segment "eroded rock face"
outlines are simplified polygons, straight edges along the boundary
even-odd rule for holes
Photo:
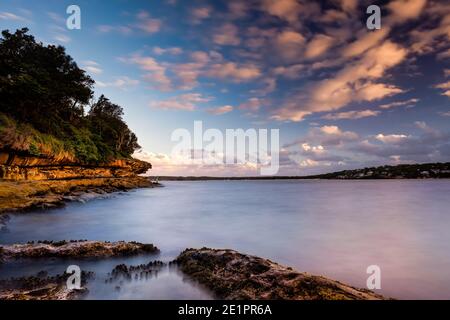
[[[176,261],[183,272],[212,290],[219,298],[226,299],[276,299],[299,300],[352,300],[356,299],[373,300],[385,299],[383,297],[368,290],[355,288],[324,277],[296,271],[291,268],[280,265],[269,260],[244,254],[231,250],[222,250],[203,248],[201,249],[187,249],[179,255]]]
[[[0,179],[13,180],[43,180],[66,179],[95,178],[120,177],[127,177],[145,173],[152,168],[151,164],[137,159],[119,159],[106,163],[97,165],[96,166],[71,162],[66,159],[64,159],[24,156],[2,152],[0,150]]]
[[[104,258],[118,256],[125,256],[149,253],[155,253],[160,252],[158,248],[151,244],[145,244],[137,242],[126,242],[122,241],[116,242],[86,241],[75,241],[65,241],[55,242],[49,241],[37,242],[33,242],[25,244],[0,245],[0,261],[4,262],[12,259],[25,258],[46,258],[50,257],[67,258]]]

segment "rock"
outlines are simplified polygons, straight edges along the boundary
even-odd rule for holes
[[[122,241],[116,242],[84,241],[72,241],[68,242],[66,241],[54,242],[50,241],[32,242],[26,244],[0,245],[0,261],[7,261],[11,259],[26,258],[45,258],[49,257],[68,258],[104,258],[109,257],[134,255],[148,253],[158,253],[159,249],[151,244],[144,244],[137,242],[126,242]]]
[[[76,201],[80,200],[85,201],[93,198],[102,194],[114,192],[125,191],[136,188],[151,187],[155,186],[148,178],[137,176],[131,176],[120,178],[103,178],[81,179],[58,180],[48,181],[5,181],[0,180],[0,214],[3,212],[24,211],[57,207],[64,206],[67,201]]]
[[[167,266],[167,264],[161,261],[157,260],[156,261],[152,261],[146,264],[128,266],[124,264],[119,264],[108,274],[109,278],[106,279],[106,283],[110,283],[124,280],[131,281],[132,279],[137,280],[143,280],[143,278],[148,279],[149,276],[155,275],[163,268]]]
[[[183,272],[207,287],[215,293],[220,299],[275,299],[298,300],[376,300],[385,298],[366,289],[358,289],[342,283],[324,277],[296,271],[266,259],[243,254],[232,250],[222,250],[204,248],[200,249],[187,249],[179,255],[175,261]]]
[[[67,179],[94,178],[119,177],[127,177],[145,173],[152,168],[151,164],[137,159],[118,159],[104,163],[94,165],[86,163],[79,163],[69,158],[40,157],[21,155],[11,152],[0,150],[0,179],[17,180],[44,180]]]
[[[68,274],[58,275],[50,277],[46,275],[46,271],[41,271],[36,276],[32,276],[17,278],[12,278],[4,280],[0,280],[0,300],[68,300],[77,299],[88,292],[87,288],[85,287],[87,280],[93,276],[93,272],[82,272],[81,277],[81,289],[68,289],[66,283],[69,276]]]

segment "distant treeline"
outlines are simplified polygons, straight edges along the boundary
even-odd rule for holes
[[[264,176],[242,177],[221,177],[199,176],[162,176],[156,178],[161,181],[194,181],[217,180],[266,180],[321,179],[340,179],[344,180],[349,179],[403,179],[440,178],[450,178],[450,163],[428,163],[426,164],[405,164],[393,166],[388,166],[372,167],[368,168],[335,172],[317,175],[303,176]]]
[[[127,158],[139,147],[136,136],[122,119],[123,111],[122,107],[113,103],[102,95],[97,100],[93,100],[94,93],[92,89],[94,82],[86,72],[78,67],[75,61],[67,54],[63,46],[47,45],[36,41],[34,37],[28,34],[28,29],[24,28],[11,34],[8,30],[3,31],[0,40],[0,150],[19,152],[37,156],[52,156],[85,163],[97,163],[119,158]]]

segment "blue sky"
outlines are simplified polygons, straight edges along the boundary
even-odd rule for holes
[[[229,1],[123,1],[7,1],[0,2],[0,28],[12,30],[26,26],[37,39],[45,43],[60,44],[96,82],[96,96],[103,94],[124,108],[126,121],[138,137],[143,149],[137,156],[154,163],[154,174],[237,175],[255,175],[255,171],[245,166],[219,167],[188,165],[172,158],[170,135],[177,128],[192,129],[194,120],[202,120],[205,128],[279,128],[282,148],[280,174],[296,174],[300,175],[383,164],[446,161],[450,159],[449,129],[450,110],[450,5],[443,1],[410,0],[374,1],[339,0],[325,1],[271,0]],[[376,2],[382,7],[382,30],[370,31],[365,27],[365,8]],[[82,30],[67,30],[66,25],[66,7],[76,3],[81,9]]]

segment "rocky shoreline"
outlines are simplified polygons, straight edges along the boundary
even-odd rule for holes
[[[120,283],[126,281],[147,279],[157,275],[160,270],[167,265],[181,270],[187,277],[205,287],[219,299],[236,300],[246,299],[251,300],[380,300],[387,298],[366,289],[359,289],[327,278],[293,270],[289,267],[283,266],[269,260],[240,253],[235,250],[202,248],[203,249],[186,249],[175,260],[168,263],[153,259],[149,263],[136,266],[118,265],[108,274],[105,283],[117,284],[114,289],[121,290]],[[58,242],[42,241],[34,243],[9,245],[0,247],[0,257],[5,264],[13,259],[60,258],[104,258],[142,254],[152,254],[160,252],[154,245],[134,242],[64,241]],[[93,275],[90,271],[82,274],[83,289],[79,290],[68,290],[65,285],[68,274],[50,277],[42,270],[36,276],[0,280],[0,299],[37,299],[58,300],[77,299],[87,292],[86,281]]]
[[[0,214],[9,212],[26,211],[41,209],[53,208],[63,206],[68,202],[77,200],[84,201],[84,199],[104,195],[110,193],[129,190],[139,188],[147,188],[161,185],[152,182],[149,178],[138,176],[129,176],[131,177],[109,178],[95,178],[58,180],[20,181],[8,181],[4,180],[0,181]]]
[[[26,244],[0,245],[0,262],[4,262],[12,259],[27,258],[103,258],[134,255],[148,253],[158,253],[159,249],[155,246],[151,244],[145,244],[137,242],[126,242],[122,241],[114,242],[108,242],[81,240],[71,240],[69,241],[61,241],[57,242],[49,241],[30,242]]]
[[[385,298],[366,289],[358,289],[331,279],[293,270],[292,268],[283,266],[269,260],[253,256],[242,254],[234,250],[202,248],[203,249],[187,249],[179,255],[176,261],[182,271],[193,279],[204,285],[211,290],[221,299],[239,299],[259,300],[263,299],[304,300],[380,300]]]
[[[71,300],[78,299],[88,292],[86,286],[87,280],[93,276],[93,274],[89,272],[81,272],[81,289],[68,289],[66,283],[67,280],[70,275],[66,273],[54,276],[48,276],[47,273],[42,271],[33,276],[14,278],[4,280],[0,280],[0,300]]]
[[[66,258],[79,258],[102,259],[123,256],[129,256],[143,254],[155,254],[159,253],[159,249],[152,244],[145,244],[137,242],[126,242],[122,241],[114,242],[89,241],[85,240],[73,240],[67,241],[63,240],[58,242],[48,241],[30,242],[26,244],[0,245],[0,264],[10,262],[17,259]],[[69,289],[66,284],[69,274],[65,273],[61,275],[49,276],[46,271],[40,271],[35,275],[16,278],[4,279],[0,279],[0,300],[67,300],[78,299],[88,292],[86,285],[89,279],[95,275],[91,272],[87,271],[81,271],[81,289]],[[124,270],[124,268],[119,267],[118,270]],[[150,263],[149,267],[156,264]],[[148,273],[150,270],[143,270]]]

